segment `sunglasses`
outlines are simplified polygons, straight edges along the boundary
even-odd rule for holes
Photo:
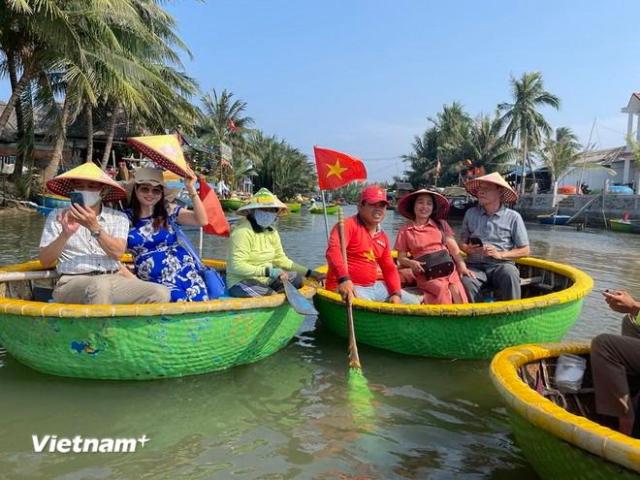
[[[163,191],[163,189],[159,187],[137,186],[137,190],[144,194],[148,194],[150,193],[154,195],[162,195]]]

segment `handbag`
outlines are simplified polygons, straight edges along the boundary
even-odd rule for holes
[[[207,293],[210,300],[216,299],[224,295],[225,291],[225,281],[215,268],[208,267],[203,263],[200,257],[196,252],[190,240],[181,228],[174,222],[172,222],[172,226],[176,234],[179,243],[184,247],[194,260],[195,265],[203,279],[207,289]]]
[[[445,235],[444,230],[440,222],[437,223],[441,232],[443,249],[422,256],[416,259],[416,260],[422,264],[426,280],[430,280],[448,276],[454,271],[455,267],[454,262],[445,245]]]

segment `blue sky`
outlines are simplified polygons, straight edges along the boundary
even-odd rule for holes
[[[594,118],[598,119],[592,140],[602,147],[623,145],[627,118],[620,111],[633,91],[640,91],[640,62],[634,60],[640,38],[637,27],[640,5],[637,1],[450,1],[371,0],[275,1],[184,1],[169,2],[168,8],[178,22],[179,34],[191,49],[193,60],[185,59],[186,72],[197,79],[203,92],[226,88],[248,103],[247,113],[255,119],[258,128],[282,138],[309,155],[314,144],[342,150],[365,159],[371,180],[384,180],[405,170],[400,155],[410,152],[412,139],[429,125],[427,118],[435,115],[443,105],[458,100],[472,116],[493,111],[497,103],[510,100],[509,76],[535,70],[542,71],[547,89],[562,98],[561,111],[543,111],[553,126],[571,126],[586,143]]]

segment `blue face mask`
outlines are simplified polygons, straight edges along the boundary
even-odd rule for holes
[[[258,209],[256,209],[253,214],[256,222],[259,226],[263,228],[267,228],[273,225],[277,219],[277,213]]]

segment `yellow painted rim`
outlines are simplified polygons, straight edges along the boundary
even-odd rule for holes
[[[285,294],[276,294],[271,296],[247,298],[227,298],[202,302],[187,302],[125,305],[85,305],[50,303],[4,298],[0,298],[0,314],[8,314],[28,316],[72,318],[85,317],[118,317],[141,316],[172,315],[238,310],[245,310],[261,308],[275,308],[286,302]],[[21,272],[47,270],[37,261],[30,261],[24,263],[0,267],[0,271],[7,272]],[[225,261],[205,259],[204,264],[219,269],[223,269],[227,266]],[[299,292],[307,298],[311,298],[315,293],[316,289],[311,286],[303,286]],[[130,255],[124,255],[121,261],[128,262],[132,261]]]
[[[413,305],[395,304],[358,299],[354,299],[353,306],[359,309],[397,315],[428,316],[444,315],[451,316],[490,315],[502,313],[510,313],[547,307],[572,302],[584,298],[593,289],[593,279],[587,274],[578,269],[568,265],[532,257],[525,257],[518,260],[517,263],[539,268],[559,274],[572,280],[573,284],[568,288],[564,290],[543,295],[519,300],[501,301],[490,303],[478,303],[443,305]],[[339,294],[319,287],[316,296],[335,303],[343,303]],[[327,266],[325,265],[317,270],[327,272]]]
[[[553,343],[549,344],[533,344],[510,347],[498,353],[491,362],[490,373],[494,384],[507,405],[532,424],[569,443],[605,459],[640,473],[640,440],[634,439],[582,417],[570,413],[531,389],[518,375],[518,369],[528,363],[547,358],[569,353],[576,354],[584,354],[590,352],[590,345],[586,343]]]

